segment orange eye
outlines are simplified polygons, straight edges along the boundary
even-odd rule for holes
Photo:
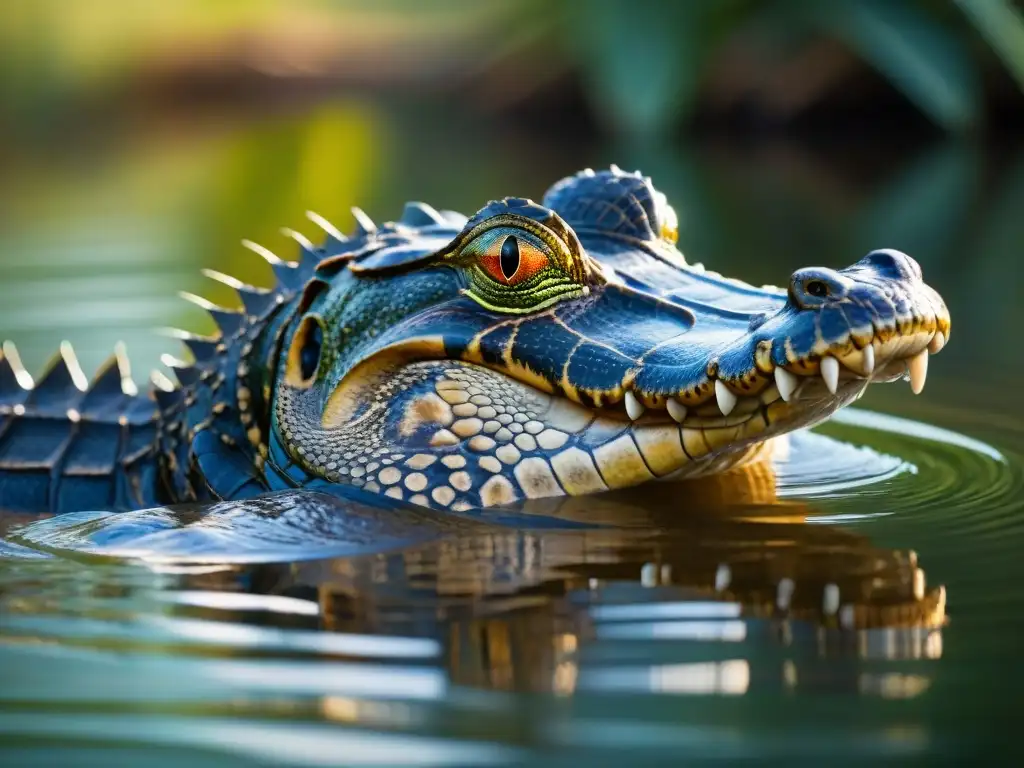
[[[503,238],[493,240],[479,258],[481,267],[491,278],[500,283],[511,286],[524,282],[549,266],[549,259],[547,255],[530,242],[513,234],[509,234]]]

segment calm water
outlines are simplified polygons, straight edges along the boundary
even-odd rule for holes
[[[9,537],[0,566],[0,756],[4,765],[225,765],[432,764],[638,765],[739,757],[872,760],[964,758],[1012,744],[1020,695],[1024,557],[1024,418],[1017,394],[1024,367],[1011,336],[1023,323],[1024,153],[942,144],[894,154],[872,147],[816,155],[797,147],[653,149],[551,143],[463,120],[342,103],[263,121],[218,119],[185,127],[156,120],[89,146],[21,156],[0,182],[0,327],[37,371],[63,338],[73,341],[88,371],[124,338],[140,379],[174,344],[151,331],[165,325],[208,331],[207,320],[174,296],[179,289],[230,299],[197,273],[204,265],[259,282],[269,277],[237,240],[249,237],[286,252],[280,225],[305,230],[303,211],[311,207],[347,229],[349,204],[386,220],[410,197],[470,213],[491,198],[513,193],[539,197],[549,182],[580,167],[614,162],[648,171],[682,213],[682,250],[716,269],[756,282],[781,282],[798,265],[844,266],[874,247],[895,246],[915,255],[949,304],[954,323],[950,346],[932,361],[926,393],[915,398],[905,384],[878,387],[842,418],[795,441],[770,471],[743,472],[678,488],[523,509],[515,516],[458,517],[283,494],[258,505],[71,516],[45,522],[0,515]]]

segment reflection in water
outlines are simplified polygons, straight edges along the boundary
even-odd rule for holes
[[[682,214],[681,245],[694,260],[755,282],[775,282],[811,257],[831,267],[882,243],[910,252],[949,302],[958,322],[953,341],[930,375],[928,400],[913,400],[902,387],[877,388],[865,402],[919,419],[908,423],[846,411],[820,431],[845,443],[796,443],[771,474],[752,470],[685,486],[527,506],[508,516],[446,516],[316,496],[108,517],[100,512],[38,524],[0,543],[0,744],[5,764],[38,764],[40,740],[48,745],[44,761],[188,765],[355,763],[488,765],[566,757],[566,764],[632,764],[691,756],[738,758],[909,755],[987,744],[1016,682],[1009,673],[1019,654],[1022,468],[1017,409],[1005,406],[1023,369],[994,330],[1021,326],[1019,251],[1024,158],[1011,158],[992,184],[972,146],[942,145],[845,184],[823,159],[776,146],[756,151],[557,147],[419,110],[408,119],[349,101],[270,121],[136,137],[132,147],[78,166],[55,160],[8,173],[0,186],[0,329],[21,341],[29,367],[37,371],[60,338],[71,338],[90,370],[124,338],[142,375],[168,348],[148,327],[178,325],[203,333],[205,319],[171,296],[179,287],[231,302],[227,289],[206,286],[198,270],[207,266],[260,284],[264,265],[236,245],[241,236],[274,244],[280,225],[298,226],[309,207],[345,225],[344,211],[353,203],[386,220],[409,196],[468,212],[502,194],[535,195],[562,173],[611,162],[648,169]],[[964,433],[998,435],[999,450],[923,426],[939,421]],[[26,520],[0,516],[0,533]],[[475,168],[468,174],[437,173],[438,168]]]
[[[861,495],[883,488],[872,515],[903,506],[921,491],[919,461],[963,463],[965,447],[948,441],[922,455],[919,440],[880,431],[878,440],[899,440],[899,456],[811,434],[798,434],[776,463],[639,493],[551,501],[502,513],[465,515],[383,507],[368,498],[285,493],[260,501],[124,513],[67,515],[16,527],[10,545],[77,558],[9,559],[0,573],[0,639],[7,673],[0,694],[0,740],[51,734],[73,739],[163,744],[176,732],[177,744],[247,756],[270,755],[276,764],[308,764],[334,749],[408,765],[523,763],[552,748],[571,749],[575,759],[623,759],[634,750],[739,756],[772,750],[771,723],[794,714],[801,698],[841,694],[874,701],[915,701],[933,689],[946,626],[946,589],[928,583],[915,552],[879,546],[856,529],[812,521],[835,512],[807,498],[844,499],[843,477]],[[828,740],[845,739],[849,753],[866,756],[927,750],[931,739],[914,721],[897,733],[881,714],[856,725],[820,721],[799,745],[811,755]],[[81,707],[31,721],[9,705]],[[862,444],[871,441],[865,428],[840,424]],[[746,700],[757,702],[758,726],[747,725]],[[140,709],[159,719],[136,723]],[[984,450],[969,459],[992,464]],[[99,704],[117,717],[95,714]]]

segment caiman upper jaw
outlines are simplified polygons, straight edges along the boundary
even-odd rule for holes
[[[751,411],[779,400],[791,404],[815,382],[821,384],[821,408],[830,412],[862,394],[866,384],[908,378],[914,393],[921,393],[926,381],[929,356],[942,350],[950,335],[950,317],[942,298],[922,280],[920,266],[907,255],[889,249],[872,252],[851,267],[838,271],[820,268],[800,269],[791,277],[786,304],[773,314],[752,315],[748,332],[719,349],[709,349],[705,374],[675,391],[665,387],[654,390],[643,386],[643,372],[624,387],[622,402],[627,417],[635,422],[653,409],[662,410],[679,423]]]

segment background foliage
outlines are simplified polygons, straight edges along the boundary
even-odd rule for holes
[[[100,103],[117,91],[136,95],[169,82],[193,88],[202,80],[254,75],[269,81],[353,84],[382,89],[442,89],[483,82],[491,99],[514,104],[537,90],[567,78],[580,87],[602,130],[641,137],[664,136],[707,115],[724,111],[734,120],[773,125],[820,104],[851,98],[869,108],[871,75],[877,76],[943,132],[969,135],[993,120],[993,102],[1006,103],[1019,116],[1024,75],[1024,15],[1012,0],[521,0],[470,2],[463,0],[308,0],[290,3],[259,0],[140,2],[40,0],[5,4],[0,25],[0,84],[8,125],[38,128],[71,106]]]

